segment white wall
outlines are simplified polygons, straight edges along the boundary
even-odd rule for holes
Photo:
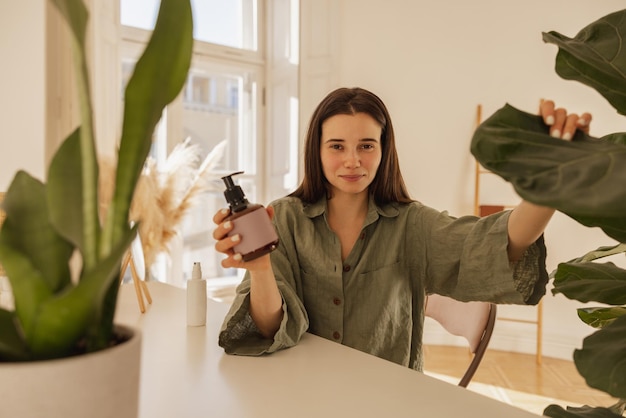
[[[0,57],[2,64],[0,68],[0,192],[6,191],[17,169],[24,169],[37,178],[43,179],[44,171],[45,103],[45,0],[30,0],[25,2],[0,1]]]
[[[386,103],[393,118],[403,174],[413,197],[435,208],[448,210],[454,215],[473,213],[474,161],[469,152],[477,104],[483,104],[483,120],[507,102],[527,112],[536,112],[540,98],[550,98],[573,111],[591,111],[593,115],[592,134],[597,136],[626,129],[626,120],[618,115],[594,90],[575,82],[560,79],[553,70],[557,47],[542,42],[541,32],[555,30],[572,37],[587,24],[607,14],[625,7],[623,0],[529,0],[525,1],[481,0],[416,1],[412,0],[340,0],[336,28],[327,28],[334,32],[336,53],[329,78],[337,81],[337,86],[359,86],[375,91]],[[580,345],[581,338],[593,331],[578,320],[575,310],[579,303],[549,295],[544,300],[544,354],[552,356],[570,358],[572,349]],[[549,272],[561,261],[572,258],[600,245],[611,243],[601,232],[584,228],[558,213],[546,231]],[[492,342],[493,347],[534,353],[534,326],[499,321]],[[514,311],[515,316],[533,317],[535,308],[521,308]],[[311,96],[324,94],[308,91],[305,85],[303,90]]]

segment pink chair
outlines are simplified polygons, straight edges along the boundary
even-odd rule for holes
[[[435,294],[427,295],[425,315],[437,321],[445,330],[454,335],[464,337],[468,342],[473,357],[465,373],[457,386],[467,387],[481,362],[490,340],[495,324],[497,307],[494,303],[482,302],[461,302],[451,298]]]

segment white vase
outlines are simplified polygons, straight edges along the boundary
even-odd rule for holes
[[[0,417],[37,418],[41,417],[58,418],[137,418],[139,402],[139,386],[141,354],[141,335],[138,330],[118,325],[115,332],[130,336],[128,340],[111,348],[88,354],[53,360],[28,362],[0,363]]]

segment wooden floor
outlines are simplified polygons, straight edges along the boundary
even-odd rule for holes
[[[608,394],[588,387],[577,371],[573,362],[543,356],[541,365],[537,365],[535,356],[533,355],[487,350],[479,368],[472,381],[505,388],[517,391],[570,402],[572,406],[586,404],[593,406],[609,406],[615,403],[616,399],[611,398]],[[428,346],[425,349],[425,371],[461,378],[470,358],[469,351],[464,347]]]

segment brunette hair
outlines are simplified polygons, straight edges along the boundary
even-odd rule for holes
[[[392,202],[407,203],[413,201],[408,193],[400,171],[392,122],[386,106],[378,96],[362,88],[340,88],[328,94],[320,103],[314,112],[310,121],[305,143],[304,158],[304,178],[300,185],[290,196],[299,197],[304,203],[313,203],[325,196],[329,196],[329,184],[323,173],[320,153],[322,129],[322,124],[329,118],[338,114],[351,115],[358,113],[366,113],[379,123],[382,129],[380,141],[382,148],[382,158],[375,177],[369,187],[369,191],[379,205]]]

